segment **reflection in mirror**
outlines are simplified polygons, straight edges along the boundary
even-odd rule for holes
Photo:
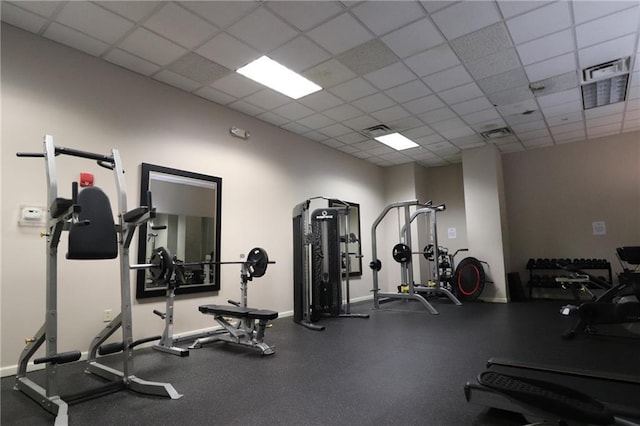
[[[362,276],[362,261],[360,235],[360,221],[359,204],[335,199],[329,199],[329,207],[349,207],[348,222],[342,221],[340,223],[340,235],[348,235],[347,249],[349,254],[349,276]],[[349,229],[344,229],[347,225]]]
[[[145,200],[147,191],[151,191],[153,206],[156,210],[156,217],[140,228],[138,262],[148,263],[155,250],[162,246],[178,259],[190,265],[185,266],[185,282],[176,290],[176,294],[219,290],[219,267],[220,223],[221,178],[143,163],[142,170],[141,201]],[[148,270],[139,270],[136,297],[141,298],[165,295],[166,285],[157,285],[152,281]]]

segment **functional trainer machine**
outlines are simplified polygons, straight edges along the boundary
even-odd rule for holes
[[[331,200],[324,197],[313,197],[295,206],[293,210],[294,289],[294,321],[307,328],[318,331],[324,330],[325,326],[314,324],[324,316],[347,318],[368,318],[369,314],[354,314],[350,312],[350,285],[351,257],[360,253],[349,253],[349,243],[356,242],[356,236],[350,231],[350,204],[341,200],[340,204],[344,207],[324,207],[310,210],[312,200]]]
[[[104,395],[108,393],[126,389],[145,394],[177,399],[182,396],[168,383],[151,382],[140,379],[133,374],[133,348],[145,342],[157,340],[160,336],[134,341],[132,326],[129,248],[136,228],[156,214],[151,204],[151,195],[148,193],[148,205],[127,211],[124,173],[118,149],[112,149],[110,154],[104,155],[55,146],[51,135],[44,135],[44,153],[17,153],[18,157],[44,157],[48,183],[47,202],[48,210],[46,240],[46,291],[45,322],[32,338],[28,339],[18,361],[15,389],[23,392],[40,404],[43,408],[56,416],[55,424],[59,426],[68,425],[68,403]],[[67,260],[91,260],[120,258],[120,274],[121,312],[90,342],[86,371],[107,380],[107,384],[91,390],[67,396],[61,395],[57,371],[58,365],[79,360],[82,353],[77,350],[66,352],[58,352],[57,273],[58,247],[62,231],[68,231],[68,247]],[[114,223],[110,202],[102,190],[96,187],[87,187],[78,192],[77,182],[72,184],[72,199],[58,198],[56,158],[59,154],[97,161],[98,165],[114,172],[118,203],[118,224]],[[34,364],[46,364],[45,383],[42,387],[27,376],[27,364],[44,343],[45,356],[32,360]],[[98,362],[98,355],[105,355],[122,352],[122,372]],[[120,328],[122,335],[122,342],[104,344]]]

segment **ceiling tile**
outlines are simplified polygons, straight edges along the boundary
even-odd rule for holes
[[[518,132],[517,135],[520,140],[524,142],[527,141],[541,138],[550,136],[549,135],[549,131],[545,128],[541,129],[535,130],[534,131],[524,132]]]
[[[479,80],[476,82],[486,94],[490,94],[527,85],[528,85],[529,81],[522,68],[511,70],[503,73]]]
[[[280,126],[280,127],[293,133],[300,134],[305,134],[309,132],[311,130],[301,125],[296,122],[291,122]],[[339,145],[341,145],[341,143],[337,143],[337,141],[335,142]]]
[[[349,104],[345,104],[334,108],[332,108],[323,112],[326,115],[337,121],[341,121],[347,119],[349,119],[363,115],[363,112]]]
[[[578,24],[594,19],[637,5],[637,0],[623,1],[608,0],[610,1],[576,1],[572,2],[575,23]]]
[[[528,85],[489,94],[487,97],[494,105],[506,105],[524,101],[528,99],[534,98],[534,97]]]
[[[413,55],[440,44],[446,41],[441,35],[438,29],[434,26],[429,18],[425,18],[401,28],[383,37],[382,40],[399,56],[403,58]]]
[[[540,62],[531,65],[525,66],[525,71],[528,77],[531,82],[542,80],[553,76],[563,74],[576,69],[576,57],[575,53],[569,53],[557,57]]]
[[[363,2],[352,8],[351,12],[357,16],[369,29],[379,36],[401,27],[417,19],[421,16],[424,16],[424,12],[418,3],[412,2],[382,1],[374,2]]]
[[[418,127],[408,130],[402,131],[402,134],[407,137],[411,139],[418,138],[429,135],[433,134],[435,131],[428,126],[427,125],[423,125],[419,127]]]
[[[435,144],[439,144],[444,143],[444,144],[448,144],[450,143],[443,138],[443,137],[438,134],[433,134],[414,139],[412,140],[422,146],[426,146]],[[450,146],[452,145],[447,145]]]
[[[577,121],[575,122],[557,126],[550,127],[550,130],[553,136],[560,135],[565,133],[572,132],[579,130],[584,130],[584,121]]]
[[[486,56],[495,54],[505,49],[512,47],[511,39],[504,23],[500,22],[469,34],[455,39],[451,41],[451,45],[462,61],[466,63],[477,60]]]
[[[291,103],[278,108],[272,111],[290,120],[297,120],[303,117],[309,116],[315,112],[311,109],[306,107],[296,102],[291,102]]]
[[[608,40],[622,36],[629,33],[634,33],[638,31],[639,13],[640,7],[636,7],[619,12],[587,23],[577,26],[575,30],[576,34],[578,47],[582,48]]]
[[[397,56],[384,44],[378,40],[374,39],[353,48],[339,55],[337,59],[355,73],[361,75],[369,73],[383,68],[397,61]]]
[[[620,132],[622,125],[621,121],[620,123],[616,123],[597,127],[587,128],[587,134],[589,139],[594,138],[601,137],[613,134],[616,134]]]
[[[298,35],[297,31],[263,7],[255,10],[228,28],[227,32],[251,46],[265,53],[283,44]]]
[[[574,51],[576,48],[573,36],[573,32],[570,28],[535,40],[518,45],[517,49],[523,64],[526,65],[555,57],[565,53]]]
[[[419,80],[414,80],[412,81],[393,88],[386,90],[385,93],[386,94],[397,102],[405,102],[425,96],[431,93],[424,83]]]
[[[154,64],[122,50],[118,49],[113,49],[103,58],[108,61],[144,75],[148,76],[157,71],[160,68]]]
[[[190,92],[201,86],[201,84],[180,75],[168,70],[164,70],[153,76],[154,79],[161,81],[170,85],[181,89],[185,91]]]
[[[43,35],[45,37],[74,48],[94,56],[98,56],[105,52],[109,46],[109,45],[99,40],[95,39],[75,30],[53,22],[46,30]]]
[[[584,111],[585,117],[587,119],[591,119],[605,116],[615,114],[619,114],[623,112],[625,107],[625,103],[616,103],[614,104],[593,108]]]
[[[330,58],[329,54],[310,40],[303,36],[299,36],[269,54],[269,57],[290,69],[299,73]]]
[[[353,131],[351,129],[339,123],[337,123],[332,125],[318,129],[319,132],[325,134],[330,137],[334,138],[338,136],[347,134]]]
[[[392,106],[396,103],[385,95],[381,93],[377,93],[372,95],[371,95],[352,102],[352,105],[368,113]]]
[[[68,2],[58,14],[55,18],[57,22],[82,32],[107,43],[114,43],[126,34],[129,30],[133,28],[133,23],[123,18],[92,3],[91,2]]]
[[[483,110],[462,116],[462,118],[466,123],[470,124],[474,124],[500,119],[501,117],[497,110],[493,108],[488,108],[490,109]]]
[[[441,108],[429,111],[418,116],[421,120],[430,125],[437,122],[450,119],[456,117],[457,117],[456,113],[447,107]]]
[[[371,140],[368,140],[361,142],[351,145],[356,149],[365,151],[377,148],[379,147],[379,143],[377,141]]]
[[[159,65],[166,65],[186,53],[187,50],[170,41],[159,36],[143,28],[138,28],[119,44],[120,48]]]
[[[482,96],[475,99],[470,100],[452,105],[450,106],[456,113],[460,115],[464,115],[490,108],[494,107],[493,106],[486,97]]]
[[[438,96],[448,104],[450,105],[461,102],[480,97],[485,95],[475,83],[472,82],[467,84],[443,91],[438,93]]]
[[[511,127],[512,130],[517,133],[522,133],[547,128],[546,123],[542,120],[532,122],[519,124]]]
[[[162,2],[156,1],[99,1],[95,3],[120,15],[133,21],[138,22],[149,16],[151,13]],[[46,1],[42,2],[32,2],[35,3],[59,3],[57,2],[51,2]]]
[[[546,121],[549,126],[558,126],[576,122],[583,120],[583,115],[582,111],[576,112],[571,113],[563,114],[553,117],[546,117]]]
[[[451,67],[460,64],[460,62],[455,54],[447,44],[443,44],[424,52],[410,57],[405,60],[406,65],[414,71],[420,77],[434,73]]]
[[[513,115],[504,117],[504,120],[511,126],[542,120],[544,118],[539,110],[529,114],[525,115],[519,114],[521,115]]]
[[[218,31],[216,27],[189,11],[173,3],[166,3],[163,7],[144,22],[144,26],[187,48],[192,49],[211,37]]]
[[[453,68],[423,77],[423,80],[431,90],[438,92],[457,86],[471,82],[473,80],[466,70],[462,65],[460,65]]]
[[[372,126],[378,124],[377,120],[372,117],[366,115],[364,116],[358,117],[351,119],[343,121],[342,125],[343,124],[357,131],[360,131],[364,129]]]
[[[225,105],[232,102],[236,100],[236,98],[219,91],[211,87],[204,87],[197,90],[193,93],[199,96],[222,105]],[[284,124],[287,120],[282,123],[269,120],[266,120],[266,118],[261,116],[261,119],[265,120],[277,125]]]
[[[281,106],[288,103],[291,99],[286,96],[276,92],[270,89],[264,89],[260,91],[250,95],[244,98],[244,100],[252,104],[260,107],[266,110],[270,110]]]
[[[326,127],[336,123],[335,121],[320,113],[315,114],[311,115],[302,119],[297,120],[297,122],[311,129],[318,129]]]
[[[577,73],[575,70],[567,73],[548,78],[537,82],[535,82],[544,88],[540,90],[536,90],[535,95],[537,97],[541,97],[553,93],[565,91],[572,88],[578,87],[579,83],[579,78]]]
[[[301,103],[314,110],[318,112],[337,106],[344,102],[338,98],[330,93],[326,91],[319,91],[306,96],[297,101]]]
[[[303,75],[307,78],[324,88],[329,88],[338,84],[354,78],[357,75],[335,59],[330,59],[304,72]]]
[[[574,101],[581,101],[581,92],[579,88],[575,88],[564,91],[558,92],[551,94],[537,97],[537,100],[541,107],[548,107],[569,102]]]
[[[579,50],[578,53],[580,68],[584,68],[606,62],[623,57],[633,55],[637,36],[636,34],[632,34],[612,40]]]
[[[364,76],[364,78],[380,89],[384,90],[407,82],[415,79],[415,75],[404,65],[400,61],[379,70],[370,73]]]
[[[239,111],[251,116],[255,116],[260,114],[265,111],[260,108],[242,100],[240,100],[227,105],[233,109]]]
[[[356,149],[349,145],[344,145],[340,147],[338,147],[338,150],[342,151],[348,154],[352,154],[358,151]]]
[[[563,143],[582,140],[586,140],[586,134],[585,130],[581,129],[582,130],[577,130],[553,136],[554,140],[558,143]]]
[[[480,79],[485,78],[518,68],[522,66],[519,58],[514,48],[509,48],[492,55],[486,56],[479,60],[471,62],[466,64],[467,68],[472,76],[476,79]]]
[[[377,111],[371,113],[371,115],[379,120],[383,123],[391,122],[392,121],[407,117],[410,115],[406,110],[399,106],[394,106],[389,108],[388,108]]]
[[[444,0],[440,1],[432,0],[422,0],[424,1],[420,1],[420,2],[427,11],[430,14],[445,7],[447,7],[453,4],[450,0]]]
[[[527,99],[522,101],[510,104],[501,105],[496,108],[501,115],[506,116],[518,114],[530,113],[531,111],[535,111],[539,109],[535,99]]]
[[[391,153],[396,152],[391,148],[386,146],[382,146],[382,144],[378,142],[378,148],[373,149],[369,151],[372,154],[377,156]]]
[[[34,33],[38,33],[47,21],[46,19],[33,13],[24,10],[4,1],[0,3],[1,9],[0,14],[2,21],[6,22],[17,27]]]
[[[499,150],[504,153],[520,152],[525,150],[521,143],[519,142],[515,142],[517,143],[512,143],[505,145],[501,145],[499,146]]]
[[[616,123],[619,124],[623,121],[623,114],[614,114],[586,120],[586,126],[588,131],[591,127],[595,127],[612,124]]]
[[[46,18],[50,18],[60,5],[66,3],[62,1],[15,1],[13,6],[19,5],[20,8],[34,13]],[[2,6],[4,7],[7,2],[3,1]],[[4,15],[2,18],[4,19]]]
[[[207,85],[216,80],[230,73],[230,70],[213,62],[206,58],[195,53],[191,52],[178,59],[169,66],[170,70],[175,72],[194,81]]]
[[[508,28],[516,45],[567,28],[572,25],[570,10],[570,5],[568,2],[560,1],[529,12],[514,18],[508,19],[506,22]]]
[[[484,1],[476,1],[472,2],[461,2],[447,8],[434,13],[430,16],[443,33],[447,39],[451,40],[462,35],[467,34],[495,23],[501,20],[500,14],[494,2]]]
[[[520,142],[526,147],[529,148],[546,146],[553,145],[553,139],[549,136],[545,137]]]
[[[258,91],[265,87],[237,73],[232,73],[213,82],[210,86],[223,92],[236,97],[237,98],[242,98]]]
[[[540,7],[551,2],[544,2],[539,0],[527,1],[522,0],[518,1],[508,0],[498,0],[498,5],[501,11],[504,18],[506,19]]]
[[[360,24],[350,14],[344,13],[329,21],[319,26],[307,33],[308,36],[317,43],[335,55],[339,54],[363,43],[373,38],[369,31]]]
[[[225,28],[235,22],[252,9],[258,7],[259,3],[254,1],[184,1],[179,3],[221,28]]]
[[[502,118],[495,118],[490,120],[484,121],[477,123],[470,124],[470,127],[474,129],[475,131],[480,132],[488,131],[506,127],[507,125]]]
[[[328,90],[345,101],[352,101],[377,92],[377,89],[360,77],[353,79],[335,86]]]
[[[582,110],[582,103],[579,101],[572,101],[570,102],[561,104],[547,107],[542,107],[542,111],[545,117],[551,117],[565,114],[569,113],[578,112]]]
[[[235,70],[260,57],[260,53],[229,35],[225,33],[221,33],[196,50],[197,53],[207,58],[232,70]]]
[[[410,101],[404,103],[403,106],[408,110],[414,114],[420,114],[424,112],[440,108],[446,106],[437,96],[433,95],[427,96]]]
[[[272,10],[289,22],[302,31],[306,31],[314,27],[324,21],[342,12],[343,9],[338,2],[332,1],[306,1],[302,2],[292,1],[269,1],[266,5]]]
[[[361,142],[367,140],[367,137],[366,137],[359,133],[351,130],[352,129],[348,129],[349,133],[336,137],[338,140],[346,144],[353,144]],[[357,151],[359,149],[353,148]]]
[[[399,131],[406,131],[417,128],[424,127],[424,123],[419,119],[414,116],[410,115],[405,117],[389,121],[386,124],[390,126],[390,127]]]

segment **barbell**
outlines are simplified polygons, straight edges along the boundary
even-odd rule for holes
[[[131,269],[148,269],[153,283],[163,285],[169,283],[173,277],[179,283],[185,282],[183,274],[184,267],[210,265],[208,266],[227,264],[236,264],[245,265],[248,279],[257,278],[262,277],[266,272],[268,264],[275,264],[275,261],[269,261],[267,253],[264,249],[257,247],[250,250],[244,261],[222,261],[184,262],[179,260],[169,252],[169,250],[163,247],[159,247],[154,250],[149,263],[143,264],[135,264],[130,266]]]

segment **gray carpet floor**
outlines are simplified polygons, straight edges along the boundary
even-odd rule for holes
[[[222,343],[213,343],[191,352],[189,357],[181,358],[147,349],[135,350],[135,374],[142,379],[171,383],[184,396],[177,400],[167,400],[123,391],[69,406],[70,425],[421,425],[515,425],[524,423],[522,418],[506,412],[468,404],[464,396],[464,383],[474,380],[490,356],[629,374],[640,376],[640,340],[603,337],[579,337],[567,343],[559,336],[574,320],[559,314],[561,301],[541,301],[505,304],[470,303],[455,307],[443,298],[432,301],[441,314],[431,316],[416,302],[395,301],[383,304],[381,310],[372,310],[371,302],[353,305],[353,312],[370,313],[370,319],[346,318],[323,318],[324,332],[311,331],[294,323],[291,318],[278,318],[267,331],[266,341],[277,348],[274,356],[263,357],[256,351]],[[52,425],[55,418],[22,393],[12,389],[15,377],[1,379],[1,425]],[[101,380],[83,373],[83,362],[59,366],[62,393],[71,393],[99,384]],[[640,407],[640,387],[634,390],[593,386],[596,396]],[[105,364],[118,365],[119,355],[104,357]],[[30,374],[34,381],[42,381],[41,371]]]

